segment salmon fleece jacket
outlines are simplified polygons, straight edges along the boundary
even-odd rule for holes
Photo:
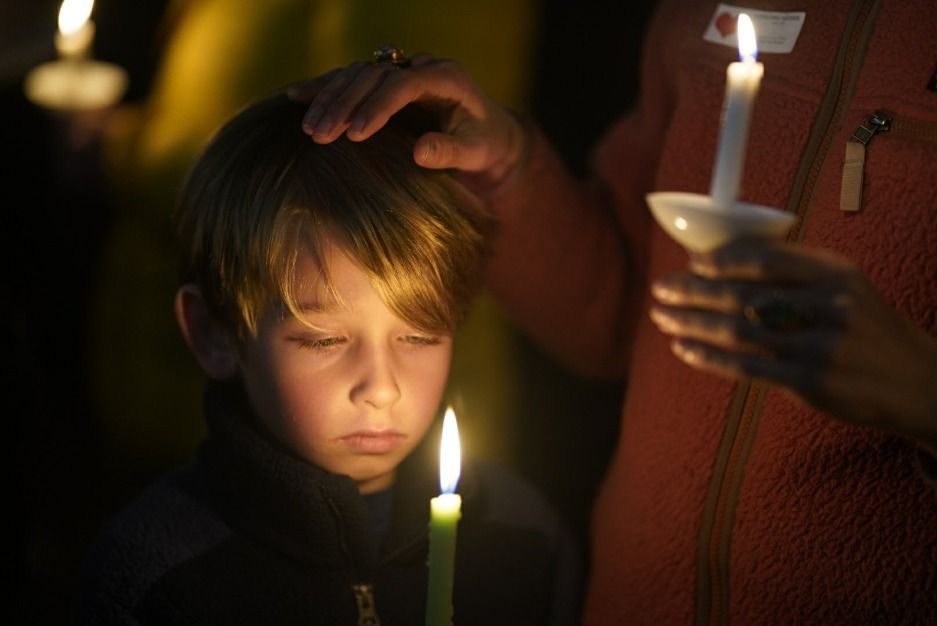
[[[643,198],[648,191],[709,192],[728,62],[737,60],[737,49],[706,40],[703,35],[725,7],[715,2],[663,0],[645,37],[640,103],[607,131],[594,156],[594,176],[586,183],[572,179],[543,136],[534,131],[526,174],[494,195],[492,205],[502,220],[488,283],[512,317],[547,349],[584,372],[627,376],[627,396],[621,411],[620,437],[594,509],[591,577],[584,617],[586,624],[937,624],[937,492],[914,445],[889,434],[842,423],[757,380],[732,381],[690,369],[671,354],[668,339],[648,319],[649,281],[686,268],[687,254],[653,222]],[[859,266],[896,310],[932,335],[937,335],[937,92],[927,88],[937,70],[937,13],[933,0],[750,1],[740,6],[761,11],[806,13],[792,52],[760,55],[765,73],[753,112],[740,200],[794,211],[798,220],[788,238],[843,255]],[[846,139],[879,109],[887,112],[893,124],[868,144],[858,211],[840,209]]]

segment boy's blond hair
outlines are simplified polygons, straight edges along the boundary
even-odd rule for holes
[[[427,170],[416,165],[412,157],[413,141],[433,124],[430,113],[412,106],[395,116],[386,127],[364,142],[354,143],[343,137],[328,145],[316,144],[300,130],[306,106],[279,95],[251,105],[229,121],[206,147],[187,178],[175,216],[182,250],[182,282],[198,284],[214,316],[241,342],[256,335],[262,315],[276,308],[302,318],[294,294],[297,255],[307,248],[318,262],[326,288],[332,288],[322,254],[325,238],[337,244],[362,268],[387,306],[401,318],[424,332],[453,332],[464,317],[481,283],[490,218],[447,172]]]

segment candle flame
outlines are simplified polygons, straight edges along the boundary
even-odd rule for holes
[[[750,62],[754,62],[757,56],[757,42],[754,27],[751,18],[745,13],[739,13],[737,20],[737,31],[739,55],[743,61]]]
[[[70,35],[78,31],[90,18],[94,0],[64,0],[60,8],[58,15],[58,28],[63,35]]]
[[[442,430],[440,453],[440,485],[442,493],[454,493],[457,484],[460,476],[461,460],[461,451],[457,424],[454,410],[450,406],[445,412]]]

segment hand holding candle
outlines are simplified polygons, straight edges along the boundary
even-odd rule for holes
[[[454,413],[449,407],[444,415],[440,454],[440,480],[441,494],[431,500],[431,510],[428,563],[428,587],[426,609],[426,626],[450,626],[452,619],[452,595],[457,523],[461,516],[461,497],[454,492],[460,475],[461,455],[457,425]]]
[[[751,111],[763,74],[763,64],[756,62],[757,46],[753,24],[747,14],[741,13],[738,17],[738,45],[741,61],[730,63],[727,69],[727,78],[724,105],[724,118],[722,123],[711,185],[711,195],[715,206],[732,209],[737,198],[744,160]]]

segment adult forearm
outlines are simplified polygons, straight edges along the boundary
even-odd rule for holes
[[[499,223],[488,273],[488,286],[510,316],[548,351],[582,372],[598,375],[614,375],[623,371],[628,337],[623,330],[631,313],[627,307],[641,298],[641,286],[631,277],[628,245],[623,238],[610,199],[594,186],[573,178],[540,132],[533,129],[526,172],[511,187],[491,202]]]

